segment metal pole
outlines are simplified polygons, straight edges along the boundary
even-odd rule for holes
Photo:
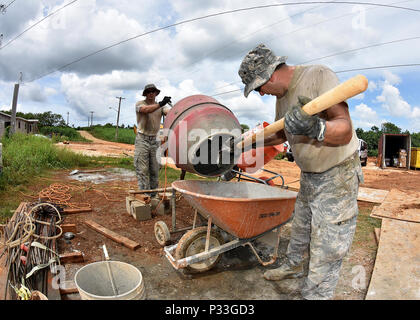
[[[115,136],[115,140],[118,141],[118,135],[119,119],[120,115],[121,101],[121,100],[126,98],[121,97],[117,97],[115,98],[119,99],[119,104],[117,118],[116,132]]]
[[[14,89],[13,99],[12,104],[11,125],[10,132],[11,135],[15,133],[16,131],[16,115],[17,105],[19,90],[19,84],[15,84]]]

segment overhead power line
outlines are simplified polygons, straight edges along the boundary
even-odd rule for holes
[[[184,24],[209,18],[233,13],[242,12],[259,9],[263,9],[277,7],[281,7],[297,5],[326,4],[339,4],[360,5],[373,6],[396,9],[405,10],[415,12],[420,12],[420,9],[409,8],[400,6],[365,2],[345,1],[311,1],[309,2],[295,2],[264,5],[242,8],[220,12],[199,17],[188,19],[172,24],[149,31],[126,39],[110,45],[81,57],[54,70],[43,74],[29,81],[32,82],[54,73],[62,70],[72,65],[90,57],[122,44],[130,41],[153,33]]]
[[[297,64],[305,64],[311,62],[320,60],[340,55],[358,51],[361,50],[370,48],[377,47],[390,44],[407,41],[412,40],[416,40],[420,39],[420,36],[416,36],[418,37],[413,37],[402,39],[395,40],[387,42],[380,43],[366,46],[354,49],[352,49],[332,54],[322,57],[309,60],[299,63]]]
[[[313,24],[307,25],[301,28],[296,29],[286,33],[281,34],[277,34],[275,38],[282,38],[303,30],[311,28],[318,25],[333,21],[334,20],[340,19],[344,17],[349,16],[355,14],[352,12],[337,16],[320,21]],[[414,1],[412,0],[403,0],[405,1],[393,2],[388,5],[394,5]],[[233,84],[239,83],[242,81],[236,81],[227,85],[220,87],[214,90],[218,90],[229,86]],[[302,64],[318,60],[320,60],[327,57],[321,57],[323,58],[318,58],[310,60],[305,62],[299,63],[297,64]],[[354,49],[348,51],[355,51],[363,49],[364,48],[357,48],[359,49]],[[378,7],[374,8],[370,8],[365,11],[378,9]],[[240,53],[244,54],[250,49],[247,49],[245,53],[245,50]],[[396,40],[395,42],[401,41],[405,41],[407,39],[402,39],[404,40]],[[227,57],[230,58],[228,57],[232,57],[237,54],[236,53]],[[343,54],[347,52],[344,52],[340,53],[334,55]],[[374,45],[371,46],[378,46],[378,44]],[[268,40],[269,41],[273,39]],[[266,43],[266,41],[263,42]]]
[[[3,49],[19,38],[27,32],[45,20],[54,15],[65,8],[78,1],[79,0],[73,0],[62,7],[49,14],[34,24],[29,27],[12,39],[5,44],[4,46],[0,47],[0,50]]]
[[[350,69],[338,71],[334,72],[336,73],[344,73],[348,72],[361,71],[377,69],[384,69],[402,67],[407,67],[420,66],[420,63],[415,63],[411,64],[407,64],[391,65],[367,67],[355,69]]]
[[[4,11],[5,10],[17,0],[12,0],[9,4],[4,7]]]
[[[336,74],[341,73],[353,72],[358,71],[364,71],[378,69],[398,68],[401,67],[415,67],[420,66],[420,63],[413,63],[411,64],[404,64],[394,65],[376,66],[368,67],[351,69],[336,71],[335,72]],[[219,96],[232,93],[234,92],[238,92],[243,90],[243,88],[225,92],[210,96],[212,97]]]

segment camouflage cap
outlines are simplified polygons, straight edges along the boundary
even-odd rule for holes
[[[150,89],[152,89],[156,91],[158,93],[156,94],[157,96],[160,92],[160,90],[156,88],[157,87],[153,84],[148,84],[144,87],[143,94],[141,95],[146,96],[146,91],[150,91]]]
[[[247,97],[251,91],[265,84],[271,77],[275,69],[278,65],[286,62],[287,58],[286,56],[277,57],[270,49],[263,44],[260,44],[248,53],[243,60],[239,69],[238,73],[242,80],[245,85],[244,96]]]

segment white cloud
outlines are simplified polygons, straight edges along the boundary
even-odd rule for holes
[[[381,95],[376,98],[378,102],[382,102],[382,107],[387,111],[388,111],[391,116],[400,117],[410,117],[411,112],[411,108],[410,104],[405,101],[401,96],[400,92],[398,88],[394,86],[386,80],[383,86]]]
[[[377,113],[371,108],[366,105],[367,104],[362,103],[362,104],[356,106],[355,108],[358,118],[366,120],[370,119],[371,120],[377,119]]]
[[[54,105],[54,111],[63,114],[69,110],[85,124],[86,112],[95,111],[95,119],[104,122],[115,122],[115,112],[108,108],[117,105],[116,95],[126,97],[123,103],[122,123],[133,123],[135,101],[143,98],[140,93],[146,83],[155,83],[162,91],[162,95],[172,96],[174,103],[187,96],[199,93],[211,95],[238,89],[242,86],[237,71],[243,56],[259,43],[266,43],[276,54],[289,56],[289,63],[294,64],[373,44],[416,35],[418,17],[403,10],[367,6],[365,24],[362,30],[353,27],[357,13],[349,6],[338,4],[308,4],[258,9],[215,16],[165,29],[127,42],[78,62],[51,76],[22,89],[21,100],[23,111],[35,110],[46,111]],[[0,106],[10,105],[13,85],[21,71],[25,81],[115,43],[177,22],[234,9],[273,4],[271,0],[215,1],[168,0],[141,1],[119,0],[83,0],[69,6],[53,17],[45,21],[2,50],[0,62]],[[414,42],[402,42],[397,44],[371,48],[309,62],[314,64],[321,63],[338,70],[393,64],[397,61],[416,61],[418,54]],[[369,91],[356,97],[362,106],[374,91],[385,113],[375,110],[383,117],[407,114],[416,115],[419,110],[410,106],[401,95],[399,89],[405,85],[405,73],[413,69],[395,69],[395,73],[376,70],[369,71]],[[66,3],[61,0],[28,1],[22,9],[14,4],[0,20],[0,29],[5,35],[4,42]],[[245,122],[251,126],[264,120],[272,122],[274,118],[274,101],[253,94],[246,100],[240,91],[215,97],[234,111],[241,123]],[[385,78],[384,82],[379,82],[378,77]],[[44,105],[45,110],[39,110]]]
[[[393,73],[387,70],[385,70],[384,72],[383,70],[384,77],[387,82],[392,85],[397,85],[401,83],[401,78]]]

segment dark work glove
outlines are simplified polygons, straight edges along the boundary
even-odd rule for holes
[[[312,100],[306,97],[300,96],[298,98],[298,104],[294,106],[286,113],[285,118],[285,130],[294,135],[304,135],[319,141],[323,141],[326,127],[326,121],[317,115],[309,115],[301,108]]]
[[[166,105],[167,103],[171,103],[171,97],[167,96],[165,96],[162,101],[159,102],[160,107],[162,107]]]

